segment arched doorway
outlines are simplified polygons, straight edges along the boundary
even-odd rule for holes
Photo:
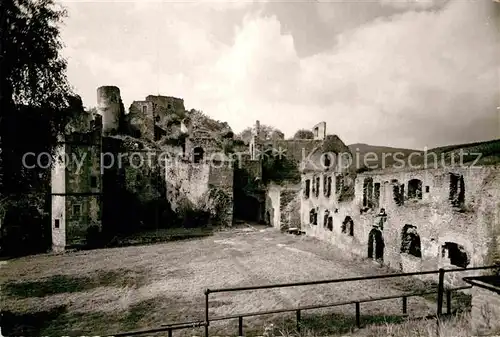
[[[421,258],[421,242],[420,237],[415,226],[407,224],[402,228],[401,239],[401,247],[400,252],[404,254],[408,254],[416,257]]]
[[[204,155],[204,151],[202,147],[195,147],[193,150],[193,159],[194,163],[199,163],[203,161]]]
[[[272,208],[266,211],[265,219],[265,223],[270,226],[274,226],[274,209]]]
[[[369,235],[368,244],[368,257],[375,260],[383,262],[384,248],[384,242],[382,232],[378,229],[374,228],[370,231]]]

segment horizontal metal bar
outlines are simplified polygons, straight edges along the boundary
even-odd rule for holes
[[[101,192],[68,192],[66,193],[51,193],[52,196],[100,196],[104,194]]]
[[[400,277],[411,276],[427,275],[432,274],[438,274],[440,270],[436,270],[432,271],[428,271],[407,273],[390,274],[370,276],[339,279],[331,279],[327,280],[311,281],[292,283],[274,284],[258,286],[236,287],[232,288],[228,288],[208,289],[209,293],[231,292],[263,289],[280,288],[298,286],[314,285],[356,281],[380,279]],[[463,269],[453,269],[445,270],[445,272],[463,272],[475,270],[480,270],[489,269],[500,268],[497,264],[496,266],[492,266],[478,267]]]
[[[379,301],[385,300],[396,299],[404,297],[414,297],[432,294],[435,294],[439,291],[435,290],[433,291],[429,291],[423,292],[402,294],[387,296],[372,298],[368,298],[356,300],[339,302],[332,303],[319,305],[301,306],[294,308],[280,309],[265,311],[261,311],[249,313],[244,313],[226,316],[211,318],[210,321],[218,321],[234,319],[240,317],[245,317],[258,316],[279,313],[291,312],[299,310],[309,310],[348,305],[359,303],[363,303]],[[472,286],[464,286],[462,287],[448,289],[449,291],[453,291],[465,289],[470,289]]]
[[[178,325],[164,326],[158,328],[143,330],[139,330],[122,333],[107,335],[107,337],[114,337],[131,336],[145,334],[155,333],[160,332],[164,332],[170,330],[176,330],[201,327],[205,325],[205,322],[200,321],[196,321],[198,322],[186,323]]]
[[[410,276],[424,275],[431,274],[438,274],[440,271],[426,271],[424,272],[407,273],[391,274],[371,276],[357,277],[338,279],[332,279],[315,281],[311,281],[292,283],[274,284],[258,286],[239,287],[229,288],[209,289],[210,293],[230,292],[250,290],[277,288],[312,285],[337,283],[357,281],[379,279],[399,277]]]
[[[491,269],[500,268],[500,264],[498,265],[488,266],[478,267],[464,268],[446,269],[445,270],[446,273],[453,272],[464,272],[476,270],[482,270]]]

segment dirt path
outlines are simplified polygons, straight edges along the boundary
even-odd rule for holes
[[[154,327],[170,322],[202,319],[204,307],[203,290],[208,287],[214,288],[307,281],[382,274],[385,270],[368,261],[347,257],[329,244],[307,237],[281,234],[273,229],[251,228],[216,233],[214,236],[198,240],[134,247],[107,249],[58,255],[44,255],[14,260],[2,266],[1,283],[24,282],[24,288],[34,289],[42,285],[51,289],[52,295],[23,295],[4,287],[4,303],[2,309],[15,313],[27,312],[32,314],[62,308],[64,312],[45,322],[40,330],[49,334],[74,333],[99,335],[119,331]],[[340,284],[212,294],[210,315],[215,316],[333,302],[352,300],[374,296],[383,296],[401,293],[398,283],[387,280],[344,283]],[[362,304],[363,314],[399,314],[401,310],[400,300]],[[424,314],[433,310],[434,305],[422,299],[412,299],[409,303],[410,312]],[[337,307],[334,312],[352,315],[354,307]],[[60,289],[63,281],[68,284]]]

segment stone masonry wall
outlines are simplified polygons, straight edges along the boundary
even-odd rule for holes
[[[186,199],[194,205],[199,205],[210,189],[217,189],[223,192],[227,199],[224,203],[222,221],[222,225],[229,226],[232,224],[233,212],[233,169],[230,163],[222,163],[218,164],[210,163],[201,163],[195,164],[178,160],[167,163],[166,169],[167,193],[167,199],[175,212],[183,198]]]
[[[381,208],[385,208],[387,216],[381,231],[384,245],[383,262],[390,267],[407,272],[427,270],[435,270],[439,268],[458,267],[450,264],[447,251],[442,249],[446,242],[456,243],[464,248],[470,260],[468,267],[488,264],[494,251],[498,252],[499,217],[498,212],[500,203],[499,194],[493,191],[500,189],[500,174],[498,168],[492,167],[483,168],[456,168],[452,172],[463,175],[465,190],[464,197],[465,201],[461,207],[453,207],[449,202],[450,188],[450,170],[442,169],[415,171],[411,172],[362,174],[357,177],[355,187],[355,199],[348,203],[336,203],[334,198],[324,198],[321,190],[318,198],[313,197],[312,188],[312,173],[307,177],[311,179],[311,197],[302,201],[302,224],[308,234],[330,242],[342,249],[367,258],[370,234],[376,221],[381,220],[377,215]],[[401,253],[403,228],[406,224],[415,226],[420,242],[421,257]],[[367,210],[363,203],[363,187],[364,179],[369,177],[373,179],[373,184],[380,183],[380,195],[377,208],[373,207]],[[419,179],[422,183],[422,199],[408,200],[408,182],[412,179]],[[468,273],[449,273],[446,280],[449,284],[462,285],[461,279]],[[404,204],[398,205],[394,196],[394,187],[404,185]],[[351,217],[353,224],[353,235],[341,230],[347,216]],[[323,225],[324,213],[328,210],[333,218],[333,228],[330,230]],[[309,211],[314,208],[318,209],[318,225],[309,225]]]
[[[66,246],[84,244],[85,242],[87,231],[91,226],[97,226],[100,230],[102,226],[102,216],[101,212],[102,206],[100,193],[102,184],[100,170],[101,147],[99,134],[95,133],[93,134],[73,135],[67,138],[66,149],[66,153],[71,156],[71,160],[66,164],[66,191],[67,195],[65,200],[66,216]]]
[[[233,195],[233,188],[234,170],[230,162],[226,162],[224,163],[214,165],[213,162],[210,168],[208,183],[208,188],[214,188],[218,189],[225,194],[226,198],[224,198],[223,205],[219,205],[222,207],[222,212],[221,221],[220,225],[227,226],[231,226],[233,222],[233,204],[234,200]]]
[[[266,194],[266,202],[265,206],[266,210],[266,213],[269,212],[271,224],[270,225],[279,230],[281,225],[280,198],[281,190],[281,186],[274,184],[268,186]]]
[[[168,162],[166,166],[167,198],[175,212],[180,202],[184,197],[195,205],[200,200],[203,195],[208,189],[208,185],[210,174],[210,165],[205,163],[195,164],[178,160],[173,160]]]
[[[296,200],[300,194],[300,184],[297,186],[287,186],[281,190],[280,199],[280,211],[281,215],[280,220],[280,229],[283,229],[295,227],[300,227],[300,208]]]

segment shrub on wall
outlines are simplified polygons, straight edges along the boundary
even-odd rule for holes
[[[208,227],[210,218],[210,213],[198,205],[195,205],[187,199],[185,198],[180,201],[177,209],[177,213],[182,227],[187,228],[191,228]]]
[[[271,149],[268,149],[264,152],[267,154],[263,156],[262,173],[263,182],[265,183],[274,182],[279,184],[287,182],[288,183],[298,183],[301,181],[301,177],[298,165],[294,160],[288,158],[284,155],[274,155]]]
[[[210,187],[208,191],[204,193],[201,199],[200,207],[206,212],[210,213],[210,222],[213,224],[223,224],[227,219],[227,210],[232,208],[232,202],[230,198],[222,189],[215,187]]]

